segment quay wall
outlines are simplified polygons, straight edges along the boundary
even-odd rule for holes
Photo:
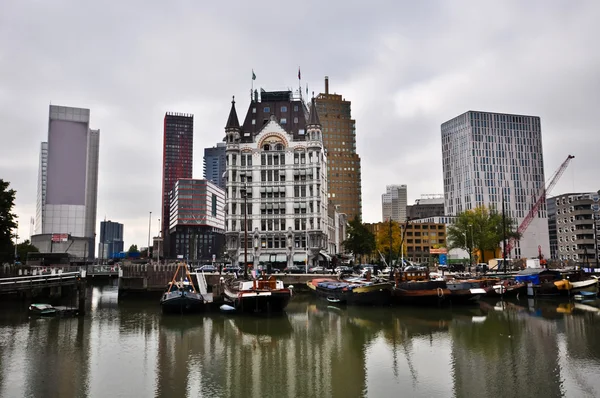
[[[177,264],[131,264],[121,266],[121,274],[119,278],[119,296],[134,295],[138,294],[141,295],[158,295],[165,291],[177,268]],[[320,275],[294,274],[274,274],[287,286],[292,285],[295,291],[300,291],[307,290],[306,282]],[[233,274],[205,273],[206,280],[209,290],[215,290],[215,287],[219,285],[221,277],[226,278],[231,278]]]

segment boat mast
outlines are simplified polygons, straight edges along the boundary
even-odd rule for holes
[[[504,199],[504,195],[502,195],[502,218],[503,238],[503,260],[504,272],[505,274],[507,270],[506,263],[506,223],[505,210]]]

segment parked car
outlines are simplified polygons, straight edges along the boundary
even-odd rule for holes
[[[210,264],[206,264],[196,269],[196,271],[203,272],[216,272],[218,271],[216,267],[214,265]]]
[[[317,266],[309,268],[308,272],[310,273],[317,274],[323,274],[328,273],[328,270],[321,266]]]
[[[222,269],[223,274],[224,273],[233,273],[237,272],[239,275],[242,271],[242,269],[240,266],[228,265]]]
[[[340,266],[336,268],[335,269],[335,273],[341,275],[351,275],[353,272],[353,268],[346,266]]]
[[[291,274],[301,274],[305,273],[305,269],[306,268],[295,265],[293,265],[286,267],[283,271],[284,273]]]

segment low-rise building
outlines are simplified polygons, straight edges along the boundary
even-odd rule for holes
[[[224,255],[225,227],[225,192],[215,184],[205,179],[178,179],[169,194],[170,212],[169,222],[169,231],[170,257],[184,259],[192,263],[209,262],[215,258],[220,258]]]

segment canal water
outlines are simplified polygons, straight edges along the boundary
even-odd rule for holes
[[[600,397],[600,315],[592,309],[562,302],[524,300],[507,303],[486,302],[470,307],[438,309],[426,308],[337,308],[315,300],[307,295],[296,295],[284,315],[275,317],[234,316],[220,313],[194,316],[162,316],[157,300],[118,300],[116,286],[91,287],[88,313],[84,318],[30,319],[25,307],[5,302],[0,302],[0,397],[384,397]]]

